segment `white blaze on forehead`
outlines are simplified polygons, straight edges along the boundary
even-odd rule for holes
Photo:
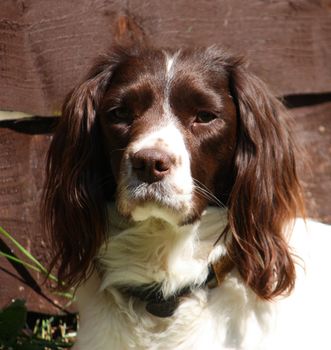
[[[174,69],[176,62],[177,59],[180,53],[180,50],[172,54],[172,55],[166,52],[164,52],[165,57],[166,71],[167,83],[169,83],[170,79],[173,77]]]
[[[174,55],[170,56],[169,54],[165,53],[166,63],[166,82],[164,90],[163,114],[163,118],[167,120],[173,120],[175,117],[172,112],[169,100],[170,95],[171,83],[174,74],[174,70],[175,62],[180,52],[179,51],[174,54]]]
[[[133,219],[137,221],[142,221],[151,216],[157,217],[170,222],[179,222],[192,212],[193,206],[193,201],[194,183],[191,175],[190,154],[186,146],[185,139],[176,116],[170,105],[169,99],[171,84],[174,74],[174,69],[179,51],[172,56],[165,52],[165,70],[166,82],[164,87],[163,106],[162,114],[131,143],[128,147],[123,165],[123,174],[125,174],[122,186],[123,191],[120,191],[119,203],[122,208],[131,214]],[[154,184],[148,184],[139,181],[132,167],[130,160],[132,155],[144,149],[156,149],[167,154],[171,160],[171,165],[169,173],[158,183]],[[147,198],[147,202],[135,201],[140,196],[141,199]],[[155,201],[154,203],[149,200],[154,197]]]
[[[167,56],[166,59],[166,69],[168,74],[170,73],[175,60],[175,57],[173,56],[171,57]]]
[[[172,55],[164,51],[166,67],[166,83],[164,91],[163,114],[158,125],[154,125],[152,130],[148,130],[145,134],[132,145],[131,151],[136,152],[142,149],[151,148],[156,148],[167,153],[174,161],[170,173],[163,181],[172,186],[177,194],[188,195],[192,200],[193,188],[193,180],[191,175],[190,156],[184,140],[184,136],[177,124],[178,122],[171,108],[169,100],[170,89],[171,81],[173,77],[175,64],[180,51],[178,51]]]

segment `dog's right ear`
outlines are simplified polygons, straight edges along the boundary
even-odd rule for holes
[[[67,97],[64,103],[61,116],[50,146],[47,159],[45,187],[43,197],[42,214],[46,231],[51,235],[53,259],[49,268],[58,267],[58,277],[60,281],[65,283],[65,288],[77,285],[87,277],[93,266],[93,260],[100,246],[104,240],[107,229],[107,206],[108,196],[115,192],[108,159],[104,146],[97,113],[105,93],[109,87],[114,72],[119,64],[127,57],[144,47],[146,40],[144,33],[137,23],[129,16],[125,15],[119,17],[114,27],[114,42],[108,54],[101,56],[84,81],[73,90]],[[63,284],[59,283],[59,287],[63,288]]]
[[[48,153],[46,168],[46,178],[43,199],[43,216],[45,229],[50,236],[52,244],[52,259],[50,271],[55,265],[58,269],[59,288],[67,288],[80,283],[87,275],[99,247],[104,240],[107,224],[107,201],[104,185],[107,179],[107,186],[111,187],[109,179],[104,176],[110,172],[106,169],[107,160],[97,117],[97,110],[113,71],[113,67],[109,62],[105,61],[96,65],[87,78],[68,95],[62,109],[62,115],[59,119]]]

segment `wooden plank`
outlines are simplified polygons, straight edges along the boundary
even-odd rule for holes
[[[293,109],[292,112],[294,119],[293,125],[296,137],[304,151],[305,159],[304,158],[305,166],[301,167],[300,176],[304,185],[308,216],[324,222],[331,224],[331,130],[331,101],[320,105]]]
[[[85,74],[92,61],[109,46],[111,39],[111,26],[115,17],[115,10],[121,8],[119,0],[105,4],[103,0],[92,1],[88,0],[52,2],[37,0],[30,2],[24,1],[14,2],[10,0],[0,1],[0,109],[19,111],[35,115],[58,115],[64,97],[71,89]]]
[[[246,55],[252,70],[272,87],[277,95],[281,96],[289,94],[331,91],[330,75],[331,67],[331,1],[291,0],[268,1],[254,0],[249,1],[239,0],[217,1],[201,0],[193,3],[186,0],[171,1],[141,1],[129,0],[129,11],[141,18],[143,25],[152,36],[154,42],[172,46],[191,45],[208,45],[215,44],[227,47],[233,51]]]
[[[39,260],[45,265],[49,264],[50,249],[47,244],[41,227],[39,205],[43,182],[43,172],[45,155],[50,139],[50,135],[33,135],[20,133],[0,127],[0,225],[10,233]],[[40,312],[61,312],[57,305],[64,305],[64,301],[48,291],[43,283],[44,279],[41,275],[19,265],[12,266],[5,258],[0,257],[0,308],[16,298],[26,299],[28,309]],[[15,253],[18,257],[27,261],[9,241],[0,234],[0,250]]]
[[[278,95],[327,92],[331,91],[330,73],[331,69],[331,0],[318,1],[304,0],[253,1],[235,0],[202,0],[195,2],[187,0],[167,1],[155,0],[129,1],[111,0],[91,0],[49,2],[41,0],[14,2],[10,0],[2,0],[0,6],[0,109],[15,110],[37,115],[54,115],[58,114],[63,97],[82,77],[97,55],[106,51],[111,41],[112,25],[118,13],[129,11],[141,24],[154,43],[164,46],[179,47],[190,45],[205,45],[218,44],[247,55],[253,71],[270,84]]]

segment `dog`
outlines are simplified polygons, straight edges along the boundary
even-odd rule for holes
[[[136,45],[116,45],[96,63],[84,81],[71,92],[64,103],[62,116],[53,137],[48,154],[44,205],[45,219],[52,237],[53,267],[57,266],[61,288],[77,287],[77,302],[80,315],[80,326],[76,350],[151,349],[331,349],[328,320],[331,313],[330,263],[331,231],[329,226],[304,219],[304,205],[296,168],[296,149],[287,121],[287,111],[258,78],[248,71],[242,59],[216,47],[174,50],[151,47],[140,43]]]

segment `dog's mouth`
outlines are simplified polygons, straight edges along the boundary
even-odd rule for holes
[[[148,183],[140,182],[136,180],[125,186],[121,186],[121,187],[117,194],[117,207],[119,212],[123,215],[131,218],[136,221],[143,221],[151,217],[159,218],[175,224],[185,221],[189,217],[192,210],[192,195],[190,192],[186,193],[176,188],[173,184],[165,182],[157,182],[149,184]]]

